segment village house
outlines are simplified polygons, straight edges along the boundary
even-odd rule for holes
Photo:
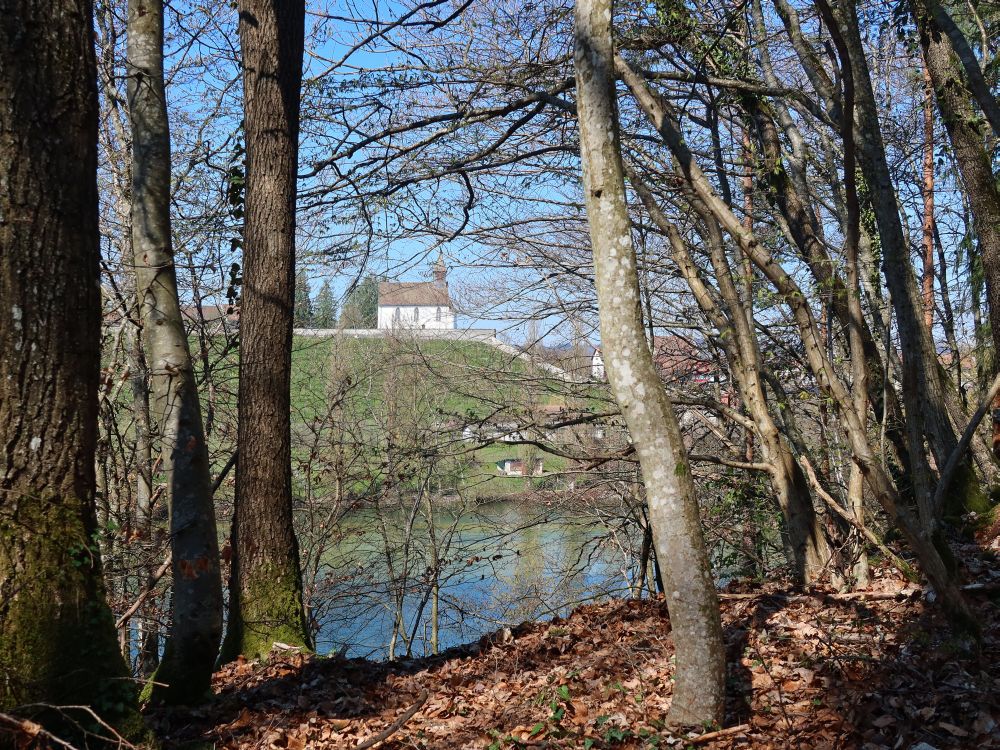
[[[544,476],[544,464],[543,459],[538,458],[531,460],[531,464],[530,469],[525,460],[514,458],[506,458],[496,462],[497,470],[499,474],[506,476]]]
[[[715,361],[708,357],[704,351],[685,338],[678,336],[657,336],[653,338],[652,349],[654,363],[662,379],[667,382],[683,383],[695,385],[706,384],[716,379],[725,380],[724,375]],[[607,376],[601,349],[599,346],[594,352],[591,361],[591,377],[596,380],[605,380]]]
[[[181,305],[181,312],[186,329],[193,330],[202,326],[206,327],[208,333],[215,335],[238,330],[239,324],[239,307],[231,304],[217,305],[208,304],[199,306],[195,305]]]
[[[434,265],[434,280],[430,282],[380,282],[378,288],[377,328],[381,330],[398,329],[450,330],[455,328],[455,313],[451,304],[447,282],[447,270],[442,256]]]

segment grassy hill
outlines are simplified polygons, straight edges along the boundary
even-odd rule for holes
[[[562,406],[579,409],[602,409],[600,395],[590,388],[568,384],[483,342],[402,338],[298,337],[294,338],[291,401],[293,428],[293,460],[300,472],[308,471],[311,491],[326,491],[331,476],[339,472],[349,476],[348,491],[361,493],[386,477],[386,458],[398,454],[421,464],[435,463],[444,478],[442,486],[472,497],[505,495],[559,482],[551,476],[530,478],[498,476],[496,461],[532,454],[544,459],[546,475],[567,469],[567,460],[503,442],[481,447],[461,437],[463,426],[480,421],[523,424],[537,418],[545,407]],[[224,463],[234,441],[238,371],[238,352],[222,337],[191,340],[202,388],[203,409],[211,424],[210,442],[217,467]]]

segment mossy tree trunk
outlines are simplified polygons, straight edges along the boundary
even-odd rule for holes
[[[128,91],[133,150],[131,228],[136,280],[151,387],[151,416],[158,431],[166,477],[173,576],[170,628],[161,664],[153,675],[151,697],[158,702],[189,703],[207,695],[222,632],[222,596],[217,532],[208,455],[194,370],[179,304],[170,225],[170,142],[163,73],[163,0],[130,0],[128,8]]]
[[[609,383],[623,414],[638,455],[646,487],[654,544],[662,571],[676,649],[676,675],[669,721],[681,725],[708,724],[722,720],[725,689],[725,655],[717,598],[686,453],[673,407],[660,381],[646,339],[641,316],[636,256],[626,198],[614,80],[611,0],[577,0],[575,20],[575,61],[584,191],[594,259],[602,344]]]
[[[935,0],[911,0],[911,10],[917,22],[921,47],[943,122],[953,148],[954,157],[960,172],[971,210],[982,263],[995,352],[1000,352],[1000,191],[986,144],[988,134],[973,105],[974,98],[953,42],[938,23],[943,11]],[[982,512],[990,510],[988,500],[981,492],[961,491],[946,494],[943,511],[948,515],[957,515],[971,510]],[[994,453],[1000,452],[1000,420],[994,417]],[[993,409],[1000,407],[999,399]]]
[[[0,4],[0,712],[30,703],[89,705],[117,724],[134,718],[134,697],[105,598],[97,537],[95,458],[100,357],[100,303],[97,168],[97,89],[90,0],[3,0]],[[35,717],[69,738],[77,734],[54,714]]]
[[[300,0],[273,3],[266,0],[240,0],[239,27],[244,69],[244,125],[246,145],[246,215],[244,233],[244,283],[240,317],[239,452],[232,536],[233,562],[231,575],[229,627],[222,654],[224,661],[242,653],[250,659],[267,655],[275,641],[302,646],[311,646],[304,612],[298,544],[293,527],[291,472],[290,387],[294,296],[296,184],[300,96],[304,34],[304,3]]]

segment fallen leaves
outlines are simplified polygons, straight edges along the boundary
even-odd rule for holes
[[[313,657],[283,651],[271,665],[234,663],[215,676],[216,700],[200,718],[164,711],[154,716],[168,747],[198,741],[229,749],[349,750],[384,735],[427,690],[426,702],[375,746],[382,749],[521,748],[764,748],[935,748],[1000,748],[1000,654],[997,604],[985,594],[973,601],[986,633],[978,651],[971,649],[903,582],[881,578],[875,596],[838,597],[829,592],[798,593],[771,586],[731,592],[722,602],[729,663],[727,716],[724,726],[690,734],[670,732],[664,725],[671,699],[673,643],[666,608],[658,601],[620,601],[584,606],[566,620],[522,625],[437,657],[393,663]]]

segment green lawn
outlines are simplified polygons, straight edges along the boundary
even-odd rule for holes
[[[353,444],[353,478],[347,488],[360,492],[382,473],[390,442],[417,456],[414,461],[427,460],[420,452],[432,452],[445,474],[449,472],[459,489],[478,496],[516,493],[538,485],[539,479],[499,476],[495,462],[505,458],[521,458],[522,447],[500,443],[477,449],[460,437],[462,425],[482,419],[509,422],[525,419],[541,406],[574,404],[597,411],[603,410],[599,394],[591,388],[567,395],[567,385],[482,342],[416,339],[410,340],[296,337],[293,343],[291,401],[293,428],[293,465],[300,467],[318,458],[324,461],[337,440]],[[238,352],[221,337],[190,339],[200,386],[203,415],[211,427],[209,439],[215,471],[225,463],[235,443]],[[547,474],[565,469],[567,462],[559,457],[541,454]],[[116,405],[126,422],[131,398],[128,387],[119,392]],[[318,471],[311,479],[314,488],[323,491],[330,478]]]

